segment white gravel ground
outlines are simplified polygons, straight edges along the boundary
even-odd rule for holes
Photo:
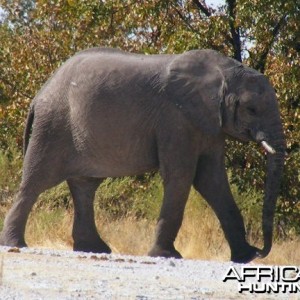
[[[36,249],[23,248],[19,249],[0,247],[0,266],[1,270],[0,287],[0,299],[32,299],[135,299],[139,300],[158,299],[194,299],[248,299],[252,298],[259,299],[300,299],[295,295],[261,294],[239,293],[237,283],[233,281],[223,282],[222,280],[229,267],[233,265],[238,268],[241,266],[228,262],[221,262],[190,260],[183,260],[117,255],[108,255],[56,250]]]

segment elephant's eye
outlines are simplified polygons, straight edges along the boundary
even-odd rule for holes
[[[249,114],[252,115],[256,115],[256,109],[253,107],[247,107],[246,109]]]

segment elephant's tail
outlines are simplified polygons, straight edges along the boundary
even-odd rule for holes
[[[24,132],[23,139],[23,155],[25,156],[28,147],[30,135],[34,118],[34,109],[32,104],[30,107],[30,109],[27,118]]]

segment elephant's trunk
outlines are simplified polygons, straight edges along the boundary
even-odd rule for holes
[[[263,249],[259,251],[259,256],[263,257],[267,256],[270,251],[272,246],[273,226],[275,210],[276,206],[276,202],[279,192],[280,186],[280,182],[283,171],[285,150],[285,141],[283,131],[281,125],[277,125],[275,130],[276,134],[274,134],[270,140],[271,146],[267,142],[262,141],[262,146],[268,151],[267,158],[267,168],[265,188],[265,194],[263,206],[262,225],[263,234],[264,240],[264,245]]]

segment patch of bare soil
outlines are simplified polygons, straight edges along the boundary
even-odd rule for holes
[[[1,278],[0,289],[0,299],[141,299],[235,299],[248,299],[253,297],[257,299],[273,299],[279,295],[272,295],[243,293],[239,294],[236,282],[232,281],[223,282],[224,276],[227,272],[229,267],[235,264],[228,262],[224,263],[220,262],[177,259],[170,259],[116,255],[108,255],[56,250],[17,248],[0,247]],[[287,295],[280,295],[280,299],[292,299]]]

